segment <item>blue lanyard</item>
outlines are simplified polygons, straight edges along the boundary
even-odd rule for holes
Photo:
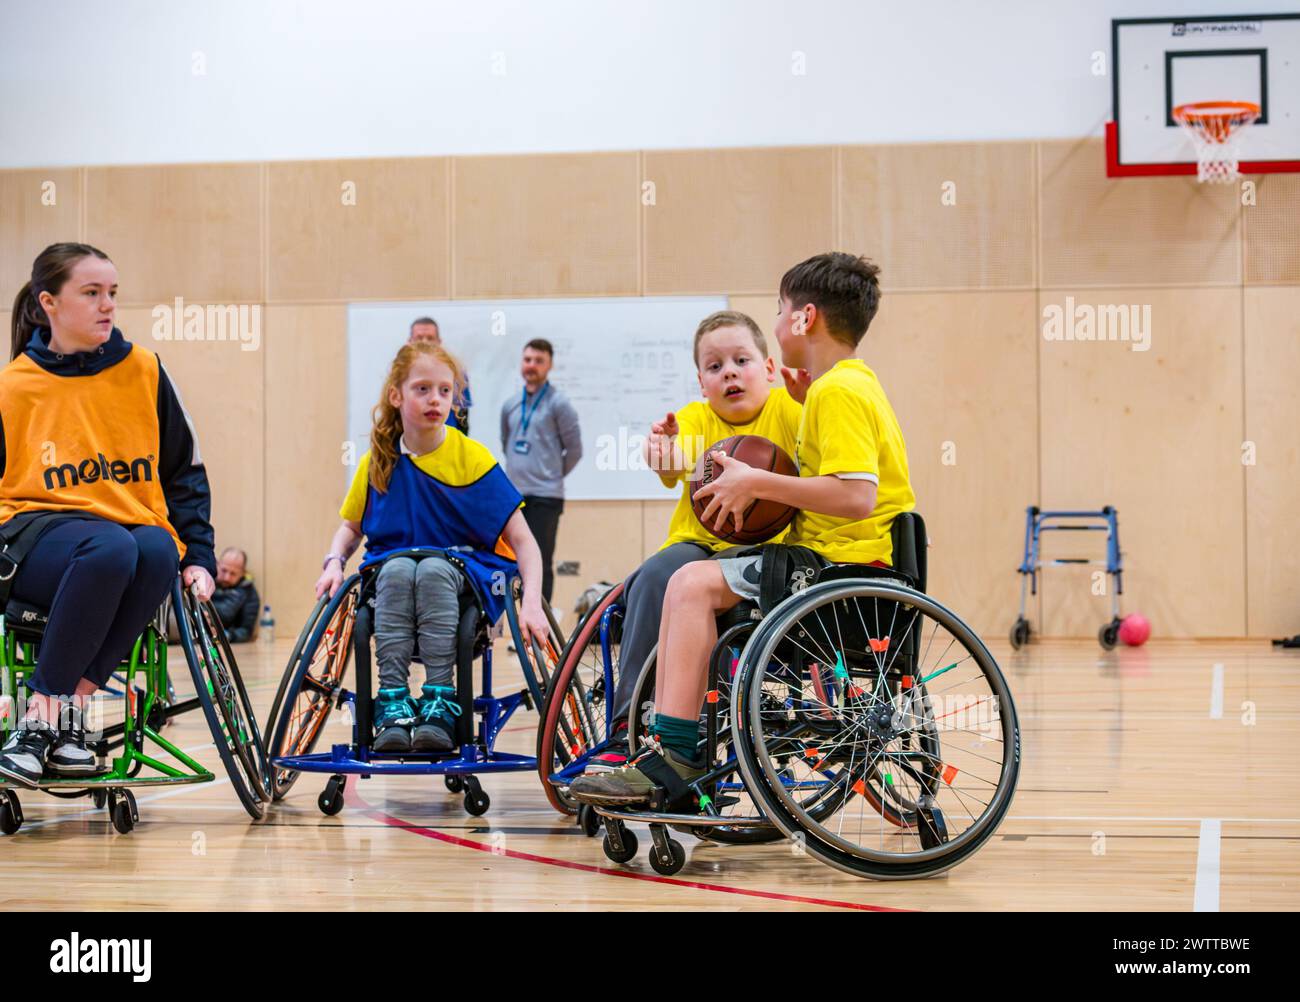
[[[541,389],[534,400],[531,410],[529,410],[527,388],[524,389],[521,404],[521,420],[519,434],[521,438],[526,435],[529,424],[545,394],[549,389],[549,381]]]

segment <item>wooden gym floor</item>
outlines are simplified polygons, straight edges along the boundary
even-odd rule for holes
[[[437,776],[351,780],[344,812],[328,819],[315,806],[326,776],[306,775],[264,821],[251,824],[225,780],[140,795],[140,825],[124,837],[86,800],[65,801],[23,791],[26,824],[16,836],[0,837],[1,904],[6,909],[495,909],[1172,910],[1300,909],[1300,652],[1275,650],[1265,642],[1161,642],[1105,654],[1091,641],[1041,641],[1014,655],[1004,641],[993,648],[1012,685],[1022,724],[1023,770],[1009,818],[976,856],[939,878],[903,883],[856,879],[793,852],[789,842],[754,848],[708,846],[680,834],[689,862],[675,878],[659,878],[646,863],[647,834],[633,863],[620,868],[546,803],[534,773],[485,779],[493,806],[483,818],[470,818]],[[272,653],[255,644],[235,649],[261,720],[269,707],[291,642],[282,639]],[[200,712],[177,718],[167,735],[224,777]],[[532,754],[537,716],[529,711],[512,720],[500,747]],[[519,684],[517,662],[498,644],[499,692]],[[325,741],[347,741],[346,718],[336,711]],[[179,689],[189,689],[188,672],[178,658],[174,671]]]

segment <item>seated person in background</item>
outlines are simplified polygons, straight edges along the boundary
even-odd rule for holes
[[[241,550],[230,546],[222,553],[217,565],[216,588],[212,601],[231,643],[242,643],[252,640],[256,631],[260,601],[258,593],[251,576],[246,573],[247,555]]]
[[[469,385],[468,373],[462,370],[463,387],[454,404],[451,412],[445,422],[446,426],[460,430],[464,435],[469,435],[469,425],[468,414],[472,401]],[[439,327],[435,320],[427,316],[419,318],[412,322],[408,339],[408,343],[427,341],[439,346],[442,344]]]

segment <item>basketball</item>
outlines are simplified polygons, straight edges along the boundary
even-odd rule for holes
[[[1122,642],[1129,646],[1142,646],[1150,636],[1151,629],[1149,621],[1139,613],[1132,613],[1124,618],[1120,626],[1119,637]]]
[[[711,453],[720,451],[753,467],[789,476],[798,476],[798,469],[788,454],[769,439],[754,435],[738,435],[719,441],[704,452],[696,466],[690,486],[691,502],[694,513],[706,530],[722,541],[747,545],[767,541],[787,527],[797,512],[796,508],[765,499],[755,499],[744,513],[742,530],[734,530],[734,520],[729,520],[728,528],[720,531],[702,521],[701,516],[711,500],[708,496],[697,498],[697,489],[711,482],[717,474]]]

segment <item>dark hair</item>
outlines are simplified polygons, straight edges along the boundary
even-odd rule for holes
[[[424,324],[431,325],[435,327],[439,326],[437,322],[432,318],[427,316],[423,316],[413,320],[410,326],[410,330],[413,330],[415,326]]]
[[[67,281],[76,263],[85,257],[91,256],[108,261],[108,256],[97,248],[83,243],[63,242],[50,245],[37,256],[32,266],[31,279],[21,287],[14,301],[11,322],[11,360],[18,357],[25,349],[35,329],[49,326],[49,319],[39,301],[39,295],[44,291],[56,296]]]
[[[824,317],[827,330],[835,339],[855,348],[864,336],[878,309],[881,294],[878,278],[880,268],[865,258],[841,252],[831,252],[812,257],[788,270],[781,280],[780,295],[798,309],[812,303]]]
[[[768,355],[766,339],[755,321],[748,315],[738,311],[725,310],[715,312],[703,319],[698,326],[694,336],[693,355],[696,366],[699,367],[699,348],[701,340],[705,335],[723,327],[736,326],[747,328],[751,334],[755,345],[765,360]]]
[[[531,339],[525,346],[525,350],[531,349],[544,352],[554,360],[554,352],[552,343],[548,340],[540,338]]]

